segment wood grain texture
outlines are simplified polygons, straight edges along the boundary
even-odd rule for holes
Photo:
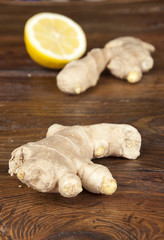
[[[134,1],[117,1],[122,3],[116,4],[116,1],[84,1],[49,2],[45,1],[32,3],[13,1],[0,1],[0,146],[0,240],[65,240],[69,239],[74,240],[164,240],[164,107],[164,1]],[[118,183],[118,189],[112,197],[92,194],[84,190],[80,195],[72,199],[66,199],[57,194],[45,194],[37,192],[23,185],[15,178],[8,175],[8,161],[12,150],[29,141],[35,141],[44,137],[47,129],[51,124],[56,123],[67,125],[100,123],[102,122],[125,123],[134,125],[140,132],[143,140],[142,144],[141,155],[137,160],[129,160],[118,158],[106,158],[93,161],[105,165],[110,169]],[[133,85],[115,78],[106,71],[103,72],[97,87],[88,89],[85,93],[78,96],[69,96],[59,91],[56,85],[56,76],[58,71],[41,68],[31,60],[26,52],[23,40],[23,30],[26,20],[34,14],[43,11],[58,12],[72,18],[82,26],[87,35],[88,49],[104,46],[106,42],[116,37],[129,35],[138,37],[155,45],[156,51],[153,55],[155,62],[154,68],[144,76],[140,83]]]

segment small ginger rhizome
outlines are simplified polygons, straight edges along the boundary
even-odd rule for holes
[[[84,57],[80,59],[73,61],[69,63],[61,70],[57,76],[57,85],[60,90],[68,94],[79,94],[96,85],[99,79],[100,75],[105,68],[108,68],[111,74],[118,78],[122,79],[126,79],[129,83],[133,84],[140,81],[144,72],[147,72],[153,67],[154,61],[151,55],[155,50],[154,46],[137,38],[126,36],[128,37],[121,37],[110,41],[102,48],[97,48],[93,49]]]

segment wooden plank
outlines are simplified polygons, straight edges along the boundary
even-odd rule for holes
[[[36,2],[4,1],[0,2],[0,84],[0,240],[29,240],[33,239],[42,240],[62,239],[85,240],[117,240],[121,239],[138,240],[154,240],[163,239],[164,233],[164,190],[163,186],[164,172],[163,168],[164,148],[164,84],[163,80],[164,70],[164,1],[132,1],[128,4],[129,0],[116,4],[117,1],[94,1]],[[54,123],[59,123],[64,125],[87,124],[101,123],[102,122],[125,123],[134,125],[141,133],[142,140],[141,156],[135,160],[129,160],[113,157],[95,160],[94,162],[108,166],[118,183],[118,189],[114,195],[110,196],[98,195],[90,193],[85,190],[78,196],[72,199],[66,199],[57,194],[50,194],[40,193],[29,188],[22,184],[14,177],[10,177],[8,173],[8,162],[12,150],[26,142],[39,140],[45,136],[47,128]],[[142,80],[138,84],[130,85],[125,81],[119,80],[110,75],[106,69],[102,74],[98,85],[77,96],[66,95],[58,90],[56,83],[56,76],[59,71],[43,69],[31,60],[25,50],[23,38],[23,29],[26,20],[35,13],[44,11],[58,12],[66,15],[77,21],[87,33],[88,51],[94,47],[103,47],[106,42],[119,36],[132,35],[140,38],[155,45],[156,51],[153,55],[156,64],[151,71],[144,75]]]

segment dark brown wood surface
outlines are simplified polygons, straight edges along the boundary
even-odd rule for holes
[[[0,239],[7,240],[60,240],[127,240],[164,240],[164,113],[164,1],[143,2],[138,1],[131,3],[115,3],[111,1],[77,1],[49,3],[45,2],[28,3],[30,2],[4,1],[0,4]],[[106,158],[93,161],[109,167],[118,184],[118,188],[115,194],[111,196],[98,195],[90,193],[84,190],[79,196],[71,199],[64,198],[58,194],[39,193],[23,185],[14,177],[10,177],[8,173],[8,162],[12,150],[25,143],[43,138],[50,124],[57,123],[66,125],[102,123],[100,122],[124,123],[131,124],[139,130],[142,136],[142,143],[141,156],[136,160],[129,160],[118,158]],[[97,86],[78,96],[69,96],[59,91],[56,85],[56,76],[59,71],[43,69],[31,60],[26,52],[23,39],[23,30],[26,20],[36,13],[45,11],[58,12],[72,18],[82,26],[87,36],[88,50],[95,47],[103,47],[105,43],[116,37],[129,35],[137,37],[151,43],[156,47],[156,51],[153,55],[155,62],[154,68],[144,76],[140,83],[131,86],[125,81],[119,80],[110,75],[108,71],[104,71]]]

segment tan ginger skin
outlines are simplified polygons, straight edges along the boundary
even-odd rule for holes
[[[48,130],[46,138],[36,142],[31,142],[21,146],[13,151],[9,164],[9,171],[10,175],[16,174],[19,180],[28,186],[41,192],[58,192],[65,197],[74,197],[82,191],[82,186],[90,192],[110,195],[115,192],[118,185],[107,167],[97,164],[95,164],[90,160],[94,158],[99,158],[107,156],[111,156],[124,157],[130,159],[135,159],[140,155],[141,137],[138,131],[133,126],[122,124],[109,124],[103,123],[86,126],[75,126],[69,127],[56,124],[52,125]]]
[[[142,76],[142,72],[146,72],[150,70],[153,66],[153,60],[150,53],[155,50],[154,46],[141,40],[137,38],[131,37],[121,37],[107,43],[103,49],[97,48],[90,51],[87,56],[81,59],[73,61],[69,63],[61,70],[57,76],[57,85],[61,91],[70,94],[79,94],[83,92],[90,87],[95,86],[99,79],[101,72],[107,67],[112,74],[117,77],[122,79],[126,79],[130,83],[134,83],[139,82]]]

